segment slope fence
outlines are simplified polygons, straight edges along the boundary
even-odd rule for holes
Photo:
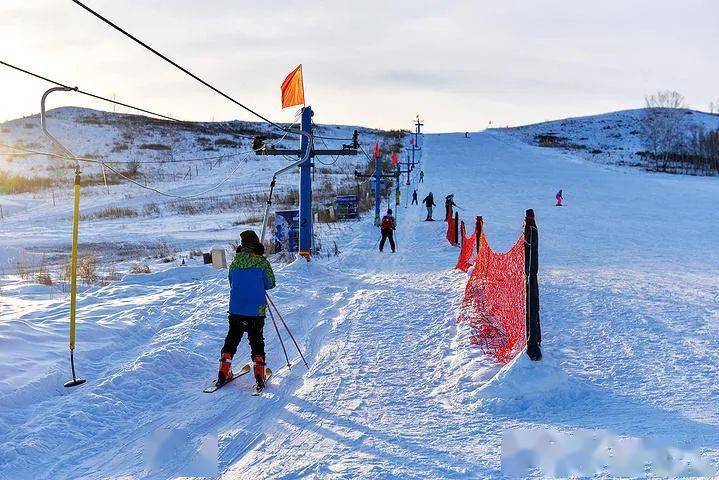
[[[457,215],[447,217],[447,238],[450,244],[461,247],[456,268],[466,272],[473,268],[468,278],[457,319],[459,323],[468,324],[472,329],[470,343],[481,348],[485,354],[493,356],[498,362],[506,364],[522,352],[530,339],[539,346],[538,290],[536,280],[536,250],[536,230],[533,211],[528,210],[523,231],[510,249],[505,252],[497,252],[492,249],[483,230],[483,217],[476,217],[476,226],[473,234],[467,237],[464,222],[460,222]],[[453,242],[458,236],[461,242]],[[530,321],[536,317],[536,322]]]

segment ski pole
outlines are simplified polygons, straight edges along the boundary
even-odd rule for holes
[[[281,314],[272,300],[266,292],[266,297],[271,306],[273,307],[279,318],[290,336],[302,359],[306,367],[309,369],[309,366],[302,352],[295,339],[283,318]]]
[[[284,343],[282,339],[278,328],[271,308],[268,307],[269,314],[276,332],[282,348],[283,350],[284,355],[286,359],[286,366],[291,369],[291,364],[288,357]]]

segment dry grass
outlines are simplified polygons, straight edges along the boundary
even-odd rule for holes
[[[81,220],[104,219],[109,219],[128,218],[137,217],[138,213],[135,209],[124,207],[111,207],[98,211],[88,215],[81,216]]]
[[[98,267],[98,257],[94,253],[90,253],[78,259],[77,270],[77,276],[87,285],[91,285],[98,280],[97,265]]]
[[[150,269],[148,265],[144,263],[137,263],[133,265],[132,265],[129,271],[130,273],[135,274],[147,274],[151,273]]]
[[[150,249],[152,257],[159,259],[167,260],[168,258],[172,258],[168,261],[173,261],[176,251],[174,247],[165,240],[162,239],[150,245]]]
[[[0,171],[0,194],[10,194],[29,193],[51,188],[55,183],[53,179],[46,177],[27,177],[20,175],[9,173],[4,171]]]

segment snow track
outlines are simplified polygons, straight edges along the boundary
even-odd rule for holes
[[[0,460],[0,478],[171,478],[185,473],[206,435],[218,434],[221,478],[499,478],[501,433],[511,427],[602,428],[624,436],[661,436],[677,447],[700,449],[716,466],[719,456],[719,389],[714,379],[719,353],[716,331],[719,321],[717,179],[673,177],[592,165],[562,153],[528,146],[500,133],[426,135],[423,156],[426,179],[419,197],[433,190],[441,217],[443,195],[454,191],[464,220],[483,214],[489,240],[496,251],[510,247],[520,230],[525,208],[535,208],[540,234],[540,297],[546,359],[536,364],[523,357],[483,388],[500,368],[468,345],[468,328],[454,322],[466,275],[452,270],[458,251],[444,241],[444,222],[421,222],[419,207],[399,207],[398,254],[375,252],[376,230],[366,219],[355,226],[341,257],[307,264],[297,262],[278,270],[278,288],[272,295],[311,362],[308,372],[297,358],[292,370],[282,369],[283,357],[272,326],[265,329],[270,366],[277,372],[265,396],[251,398],[247,376],[209,396],[201,391],[215,374],[218,352],[226,330],[226,272],[190,266],[144,276],[127,276],[123,281],[83,294],[79,304],[78,365],[88,384],[67,391],[66,306],[61,300],[49,302],[45,309],[0,322]],[[163,427],[179,432],[185,441],[154,471],[143,467],[144,443]],[[553,194],[563,187],[568,208],[553,208]],[[244,339],[235,364],[249,358]]]

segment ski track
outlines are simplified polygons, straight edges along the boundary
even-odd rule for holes
[[[468,344],[468,328],[454,321],[467,275],[452,269],[459,251],[446,243],[444,222],[421,222],[421,209],[398,207],[398,254],[374,252],[377,234],[368,217],[355,225],[341,257],[306,264],[299,262],[277,269],[278,289],[271,293],[311,363],[307,372],[288,337],[285,343],[295,366],[287,370],[269,317],[265,329],[269,362],[276,372],[265,394],[251,398],[249,375],[211,395],[201,393],[215,375],[218,352],[226,331],[227,273],[203,267],[184,267],[144,276],[128,276],[122,281],[80,296],[77,361],[86,385],[67,391],[66,305],[60,301],[0,324],[0,361],[34,353],[12,345],[38,344],[46,356],[47,371],[22,369],[0,383],[0,478],[170,478],[181,475],[203,436],[218,434],[221,478],[500,478],[501,432],[512,427],[607,429],[622,436],[661,436],[680,448],[698,448],[717,466],[719,450],[719,387],[714,380],[719,354],[719,290],[717,249],[719,183],[714,179],[674,177],[589,164],[570,155],[526,145],[495,131],[465,137],[461,134],[425,135],[422,167],[427,175],[419,196],[434,190],[439,218],[443,217],[443,196],[453,191],[471,234],[473,215],[483,214],[489,242],[497,251],[509,247],[519,234],[525,208],[535,207],[540,234],[540,296],[545,360],[536,364],[523,357],[504,371]],[[143,468],[144,441],[160,428],[180,430],[189,440],[157,472]],[[564,187],[567,208],[553,208],[553,194]],[[245,338],[234,361],[238,369],[249,357]]]

